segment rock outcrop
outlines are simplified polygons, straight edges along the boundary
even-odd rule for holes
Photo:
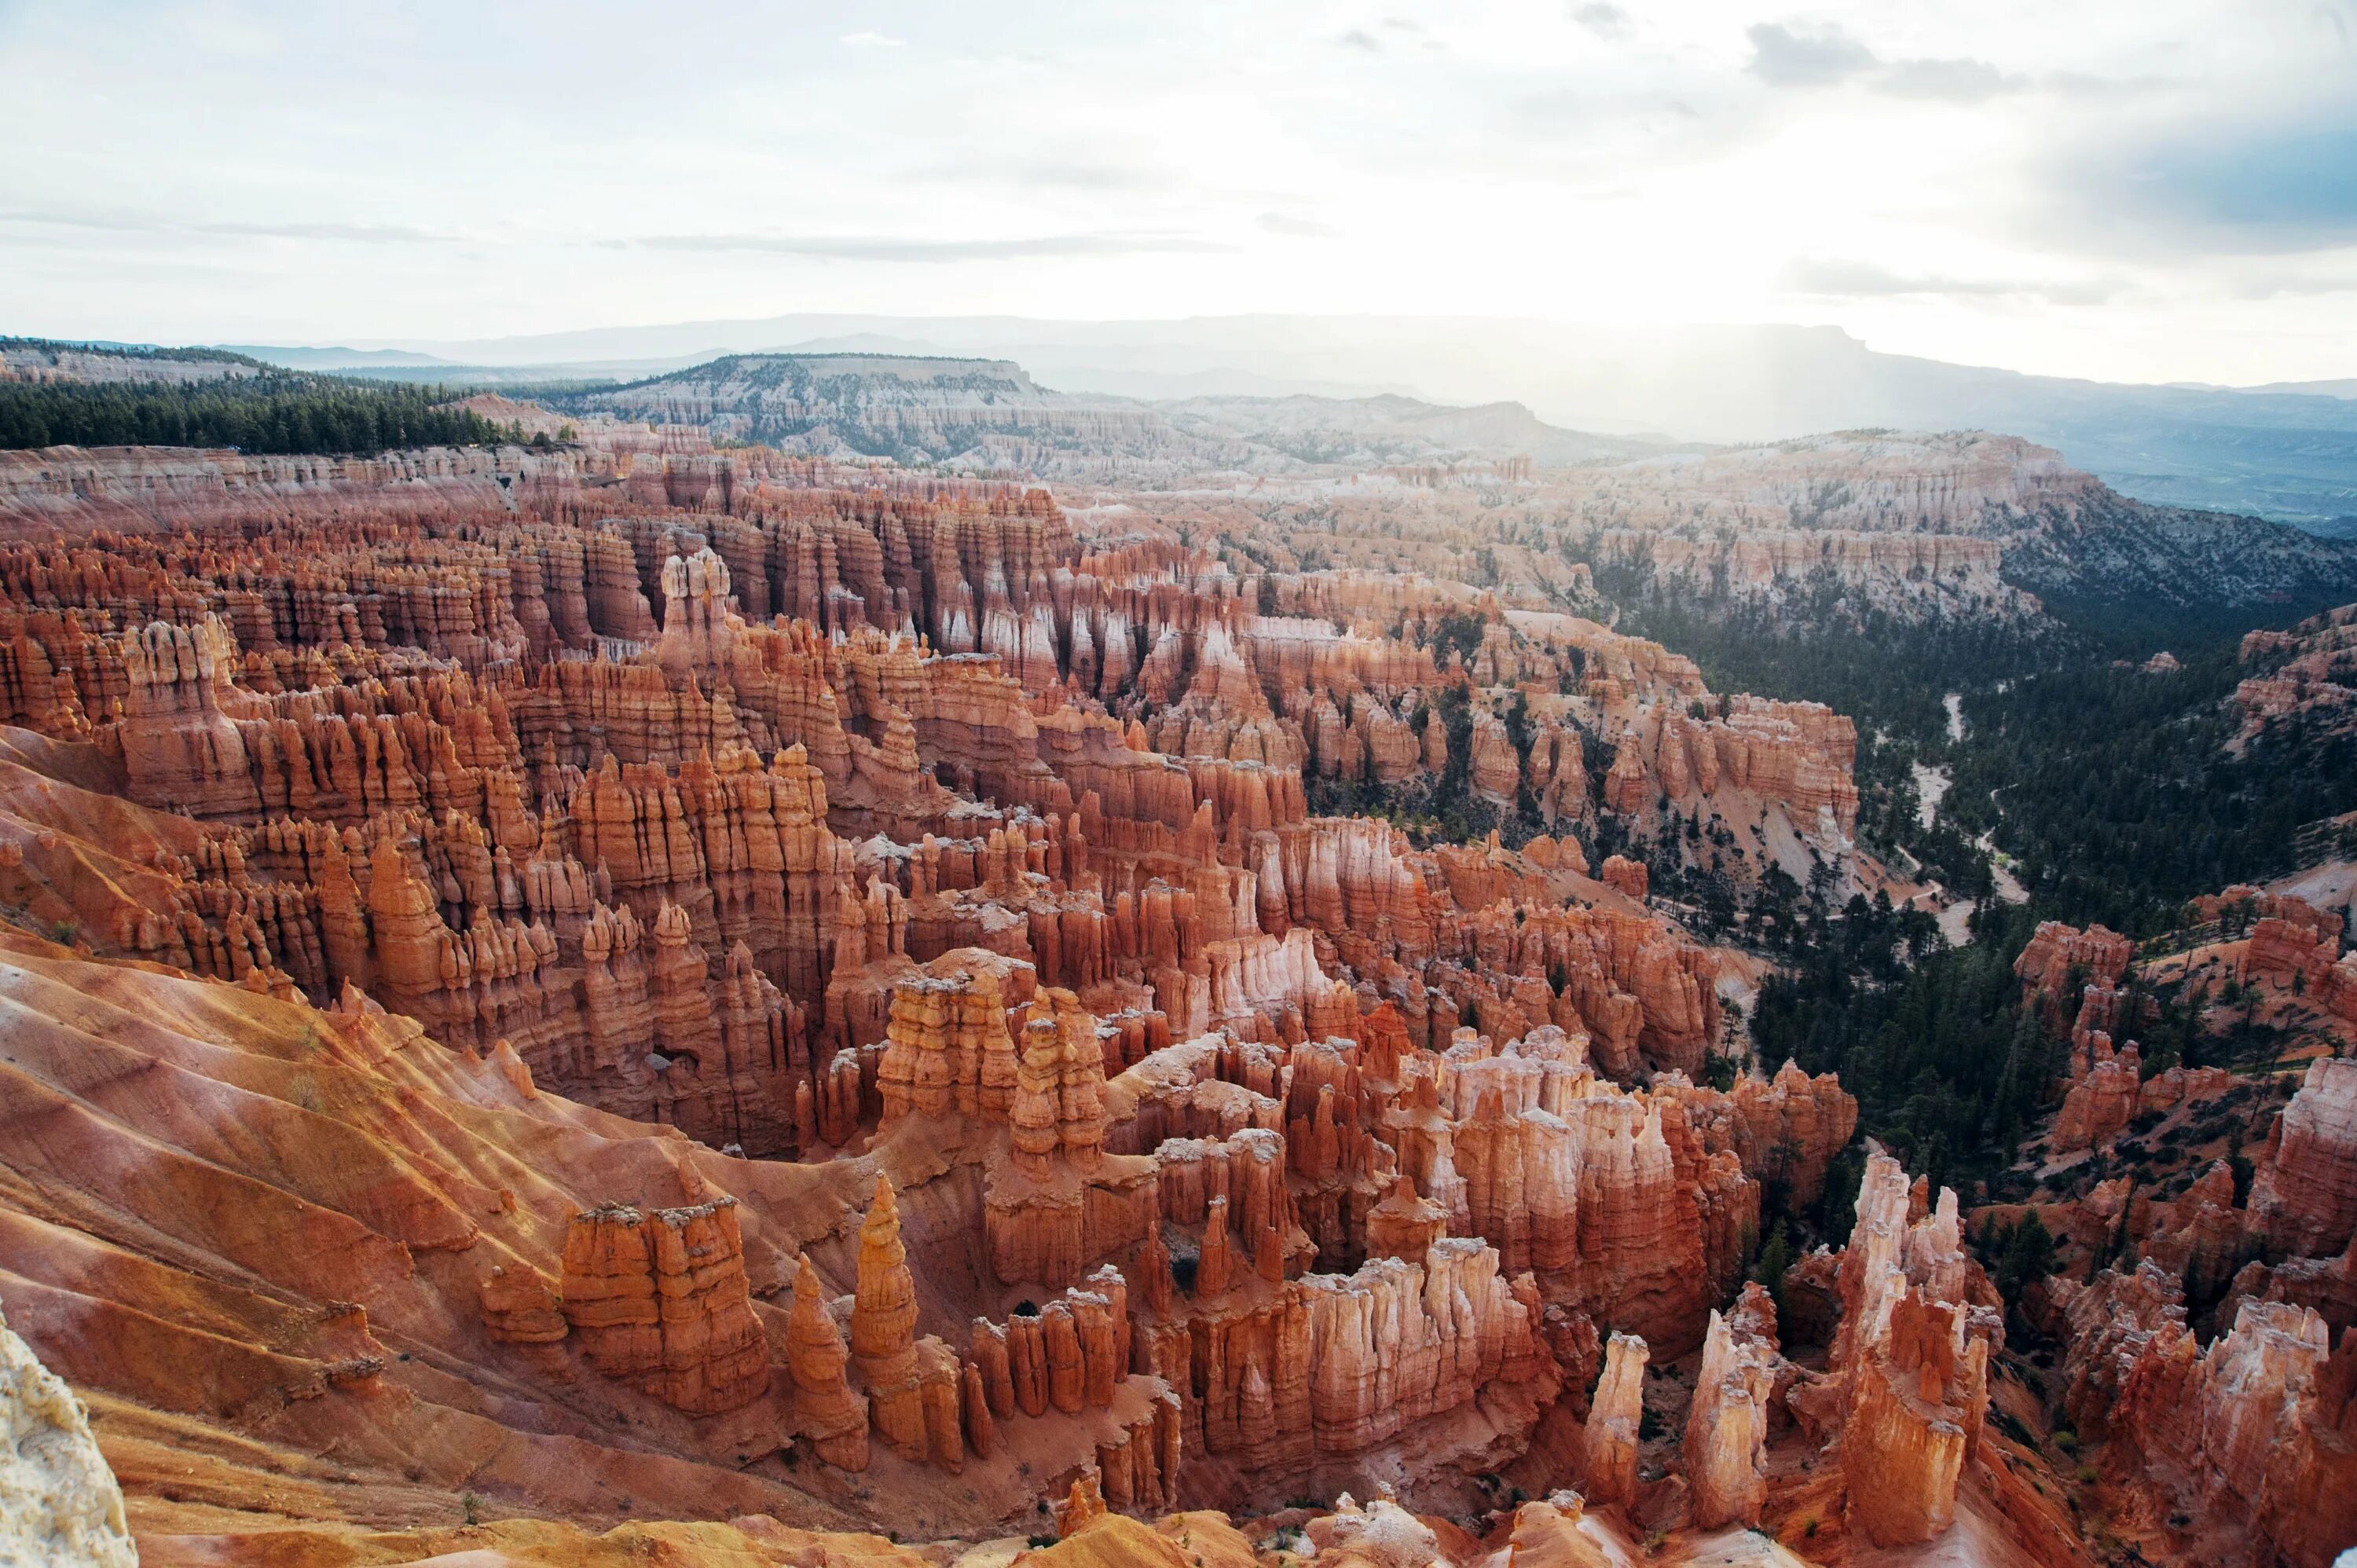
[[[1627,1505],[1637,1497],[1637,1465],[1644,1378],[1649,1351],[1642,1338],[1615,1333],[1607,1342],[1604,1367],[1591,1399],[1582,1439],[1581,1490],[1597,1506]]]
[[[763,1396],[770,1384],[767,1338],[749,1305],[735,1199],[724,1197],[705,1205],[646,1212],[620,1205],[602,1206],[576,1215],[565,1243],[562,1296],[566,1319],[588,1359],[606,1376],[635,1384],[670,1406],[709,1415],[736,1409]]]
[[[793,1301],[787,1338],[786,1359],[796,1391],[795,1411],[803,1438],[822,1461],[854,1473],[867,1468],[869,1416],[866,1402],[850,1389],[845,1370],[848,1356],[840,1328],[830,1315],[817,1274],[806,1256],[800,1261],[793,1286]]]
[[[2136,1113],[2143,1087],[2140,1053],[2133,1042],[2115,1051],[2107,1036],[2097,1035],[2083,1054],[2083,1069],[2075,1073],[2059,1112],[2048,1144],[2053,1155],[2067,1155],[2109,1143],[2122,1132]]]
[[[1746,1175],[1781,1192],[1794,1208],[1805,1208],[1820,1196],[1831,1161],[1847,1146],[1857,1127],[1858,1105],[1830,1072],[1811,1077],[1789,1060],[1769,1079],[1742,1076],[1724,1093],[1689,1084],[1675,1076],[1656,1079],[1655,1092],[1675,1098],[1684,1108],[1689,1121],[1711,1153],[1734,1153]]]
[[[2344,1335],[2337,1348],[2314,1311],[2287,1303],[2244,1302],[2228,1331],[2204,1350],[2186,1328],[2181,1290],[2149,1262],[2130,1277],[2106,1272],[2068,1304],[2074,1339],[2068,1366],[2070,1407],[2091,1430],[2105,1432],[2189,1527],[2194,1551],[2234,1562],[2278,1561],[2322,1568],[2357,1535],[2357,1446],[2349,1430],[2357,1378],[2357,1332]]]
[[[918,1309],[915,1286],[901,1240],[897,1197],[888,1177],[879,1176],[859,1238],[857,1288],[851,1319],[850,1348],[868,1392],[869,1408],[876,1430],[902,1458],[922,1460],[929,1453],[926,1415],[914,1328]]]
[[[1712,1313],[1681,1448],[1692,1521],[1697,1528],[1711,1529],[1729,1524],[1758,1525],[1767,1496],[1767,1440],[1777,1387],[1779,1360],[1773,1303],[1761,1287],[1753,1283],[1727,1316]]]
[[[2053,1017],[2066,1003],[2075,1009],[2079,998],[2064,993],[2075,975],[2083,984],[2116,987],[2134,956],[2134,944],[2129,939],[2097,924],[2082,930],[2054,920],[2041,923],[2014,963],[2015,973],[2022,979],[2027,993],[2039,996]]]
[[[2253,1186],[2251,1208],[2274,1246],[2298,1256],[2328,1255],[2346,1250],[2357,1237],[2357,1061],[2319,1058],[2308,1068],[2300,1087],[2282,1113],[2272,1160]]]
[[[0,1320],[0,1562],[27,1564],[87,1564],[93,1568],[134,1568],[139,1559],[125,1521],[123,1494],[92,1437],[86,1413],[67,1385],[42,1365],[27,1345]]]
[[[1955,1194],[1943,1189],[1931,1212],[1910,1221],[1910,1183],[1896,1161],[1877,1151],[1868,1158],[1850,1240],[1837,1266],[1840,1321],[1824,1380],[1792,1394],[1792,1405],[1815,1425],[1836,1432],[1848,1521],[1872,1541],[1886,1546],[1931,1541],[1953,1526],[1966,1464],[1977,1457],[1988,1402],[1989,1355],[2002,1342],[2003,1321],[1995,1293],[1963,1248]]]

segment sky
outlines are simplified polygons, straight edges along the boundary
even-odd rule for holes
[[[772,5],[105,4],[0,3],[0,332],[160,341],[372,344],[798,312],[1142,318],[1256,312],[1535,317],[1573,321],[1837,324],[1883,350],[2096,379],[2253,383],[2357,374],[2357,0],[1945,0],[1785,9],[1775,0],[1034,5],[1017,0]]]

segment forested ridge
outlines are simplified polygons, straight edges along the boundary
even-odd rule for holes
[[[0,335],[0,350],[45,354],[91,355],[127,361],[171,361],[226,365],[254,371],[270,369],[264,361],[233,350],[199,346],[175,347],[91,341],[77,341]]]
[[[1618,627],[1693,656],[1712,688],[1824,702],[1857,722],[1860,848],[1979,898],[1967,945],[1943,949],[1909,913],[1863,897],[1835,912],[1812,900],[1780,899],[1799,919],[1765,943],[1755,921],[1747,938],[1781,965],[1762,983],[1749,1021],[1753,1047],[1768,1069],[1792,1058],[1811,1072],[1834,1071],[1860,1102],[1860,1128],[1937,1185],[2001,1199],[2023,1179],[2007,1171],[2047,1114],[2064,1048],[2026,1004],[2012,964],[2042,919],[2104,924],[2141,940],[2182,927],[2190,897],[2294,870],[2294,835],[2300,825],[2357,808],[2357,740],[2314,716],[2282,719],[2237,748],[2236,684],[2266,667],[2239,658],[2241,633],[2259,625],[2289,625],[2316,607],[2304,604],[2239,615],[2140,606],[2069,605],[2038,620],[1902,619],[1849,601],[1830,580],[1778,608],[1718,601],[1626,568],[1598,572],[1598,585],[1620,609]],[[2274,1058],[2271,1041],[2206,1035],[2196,1008],[2174,994],[2155,997],[2158,1018],[2140,1031],[2153,1071],[2178,1060],[2222,1066]],[[1802,1241],[1844,1234],[1859,1157],[1853,1148],[1799,1230]],[[2006,1235],[1986,1260],[2016,1283],[2039,1273],[2038,1235]],[[2023,906],[1996,902],[1980,843],[1994,843],[2030,897]],[[1917,764],[1949,779],[1932,827],[1921,822]],[[1957,695],[1964,734],[1952,735],[1945,698]],[[2147,664],[2166,648],[2176,666]]]
[[[253,374],[192,382],[131,380],[97,382],[0,381],[0,448],[131,446],[226,447],[254,454],[373,454],[400,447],[491,444],[522,439],[520,432],[447,403],[456,393],[440,387],[361,382],[310,373],[264,369]],[[210,354],[210,358],[239,361],[237,355]]]
[[[1712,688],[1826,703],[1858,724],[1862,842],[1878,855],[1903,850],[1962,891],[1977,891],[1970,841],[1987,834],[2044,915],[2083,925],[2095,920],[2140,938],[2173,928],[2187,898],[2290,871],[2294,830],[2357,806],[2357,741],[2299,718],[2276,725],[2237,754],[2227,747],[2241,721],[2232,700],[2238,682],[2263,670],[2238,658],[2240,634],[2256,625],[2290,625],[2307,606],[2239,618],[2080,609],[2078,620],[1910,622],[1847,606],[1825,585],[1823,602],[1775,609],[1701,606],[1633,573],[1619,581],[1598,578],[1623,611],[1620,627],[1694,657]],[[1912,764],[1945,770],[1951,785],[1930,830],[1918,822]],[[1965,734],[1953,739],[1943,699],[1958,695]],[[2178,660],[2175,671],[2147,671],[2144,660],[2165,649]]]

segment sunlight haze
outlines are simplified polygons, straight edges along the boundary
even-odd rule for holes
[[[2357,322],[2357,70],[2348,5],[2304,0],[2134,5],[1626,6],[1597,4],[1212,5],[1190,7],[886,5],[683,7],[660,25],[608,6],[0,6],[1,125],[20,155],[0,175],[0,259],[17,330],[178,341],[377,344],[799,312],[1139,319],[1262,312],[1521,317],[1602,323],[1834,323],[1881,350],[2103,380],[2262,383],[2343,374]]]

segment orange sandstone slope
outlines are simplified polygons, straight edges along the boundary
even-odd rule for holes
[[[573,1214],[616,1197],[678,1207],[760,1192],[742,1231],[752,1278],[774,1284],[797,1240],[782,1227],[842,1213],[851,1172],[732,1161],[669,1133],[534,1093],[515,1066],[452,1052],[372,1005],[329,1011],[137,965],[95,961],[26,937],[0,934],[7,1020],[0,1132],[0,1294],[17,1330],[91,1400],[100,1441],[130,1492],[136,1529],[251,1515],[400,1521],[447,1519],[453,1497],[472,1488],[536,1510],[594,1521],[643,1509],[696,1518],[780,1509],[850,1524],[844,1501],[815,1497],[779,1463],[776,1421],[705,1422],[501,1339],[485,1305],[500,1278],[532,1281],[560,1253]]]

